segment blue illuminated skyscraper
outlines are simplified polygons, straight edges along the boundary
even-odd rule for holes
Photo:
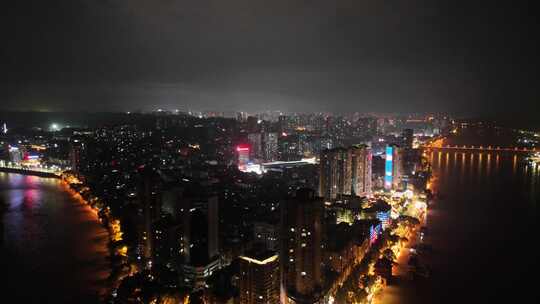
[[[384,188],[387,190],[396,189],[400,186],[401,182],[401,178],[402,172],[401,168],[402,164],[401,159],[401,149],[396,145],[387,145],[385,152],[386,154],[385,169]]]

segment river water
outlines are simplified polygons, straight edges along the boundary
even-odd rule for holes
[[[535,283],[538,266],[536,244],[538,239],[537,234],[538,205],[540,201],[540,168],[527,165],[520,154],[470,151],[435,151],[428,154],[433,168],[433,179],[430,187],[441,196],[430,209],[427,218],[427,243],[433,247],[433,253],[425,256],[424,260],[432,266],[432,273],[428,280],[411,282],[404,279],[384,292],[380,303],[528,303],[533,299],[538,298]]]
[[[76,196],[60,181],[55,179],[4,173],[0,173],[0,198],[9,206],[2,216],[2,281],[3,299],[16,299],[18,303],[98,303],[100,294],[104,292],[109,269],[107,242],[107,231],[99,224],[96,214]]]

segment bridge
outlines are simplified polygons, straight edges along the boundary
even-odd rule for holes
[[[540,148],[514,147],[487,146],[481,146],[483,145],[476,146],[472,145],[470,146],[462,145],[464,146],[456,145],[427,145],[423,147],[427,149],[438,150],[468,150],[481,151],[510,152],[519,153],[517,152],[524,153],[531,153],[540,152]]]
[[[0,163],[0,172],[13,173],[21,174],[26,175],[33,175],[43,177],[47,177],[60,178],[62,171],[58,169],[54,169],[35,167],[26,167],[15,165],[5,165],[4,163]]]

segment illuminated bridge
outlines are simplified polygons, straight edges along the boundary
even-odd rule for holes
[[[13,173],[28,175],[32,175],[44,177],[49,177],[60,178],[62,171],[58,169],[54,169],[34,167],[28,168],[30,167],[16,166],[17,165],[7,166],[0,162],[0,172]]]
[[[462,145],[464,146],[456,145],[428,145],[423,147],[427,149],[438,150],[463,150],[486,151],[492,151],[499,152],[497,151],[506,152],[514,152],[531,153],[540,152],[540,148],[528,148],[510,147],[488,146],[476,146],[472,145],[470,146]]]

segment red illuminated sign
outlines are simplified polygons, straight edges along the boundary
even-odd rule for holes
[[[239,152],[244,151],[249,151],[249,147],[245,145],[241,145],[237,146],[236,150]]]

